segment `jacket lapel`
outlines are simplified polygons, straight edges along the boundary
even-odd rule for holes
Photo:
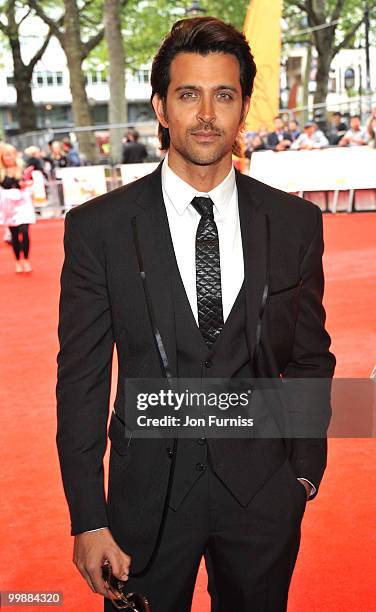
[[[251,358],[255,355],[261,329],[261,317],[267,288],[268,260],[267,218],[262,204],[263,200],[262,195],[258,190],[257,183],[251,184],[251,179],[236,171],[236,178],[238,193],[239,212],[244,260],[244,278],[246,302],[246,322],[248,346]]]
[[[174,308],[172,289],[172,276],[171,271],[174,260],[173,247],[163,198],[161,182],[161,163],[157,169],[148,176],[148,180],[136,203],[141,208],[140,212],[132,221],[137,229],[140,253],[142,258],[147,288],[156,326],[166,353],[170,370],[173,377],[177,375],[176,339]]]

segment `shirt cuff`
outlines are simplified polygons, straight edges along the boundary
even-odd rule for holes
[[[107,527],[101,527],[99,528],[94,529],[90,530],[88,530],[81,533],[88,533],[102,530],[106,528]]]
[[[310,481],[307,479],[303,477],[299,477],[296,479],[301,480],[307,481],[311,488],[310,492],[309,497],[312,497],[316,492],[316,488],[314,484]]]

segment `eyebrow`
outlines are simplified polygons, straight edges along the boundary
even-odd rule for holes
[[[202,89],[202,88],[196,85],[190,84],[184,84],[175,88],[176,93],[177,92],[183,90],[189,89],[192,90],[197,90],[195,91]],[[229,90],[236,93],[238,92],[237,88],[231,85],[225,84],[221,84],[213,88],[217,91],[222,90]]]

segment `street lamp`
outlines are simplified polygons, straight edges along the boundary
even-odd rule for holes
[[[202,7],[200,5],[198,0],[193,0],[191,6],[186,9],[185,12],[187,17],[196,17],[203,16],[206,12],[206,10]]]

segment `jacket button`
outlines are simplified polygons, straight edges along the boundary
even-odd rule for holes
[[[205,367],[210,368],[212,365],[212,361],[210,360],[206,360],[205,363]]]
[[[168,448],[166,449],[167,451],[168,457],[171,458],[173,457],[173,453],[172,449]]]
[[[205,465],[202,463],[197,463],[196,466],[196,470],[199,471],[203,471],[205,469]]]
[[[200,437],[202,438],[197,439],[197,443],[200,445],[204,445],[206,442],[206,438],[204,437]]]

